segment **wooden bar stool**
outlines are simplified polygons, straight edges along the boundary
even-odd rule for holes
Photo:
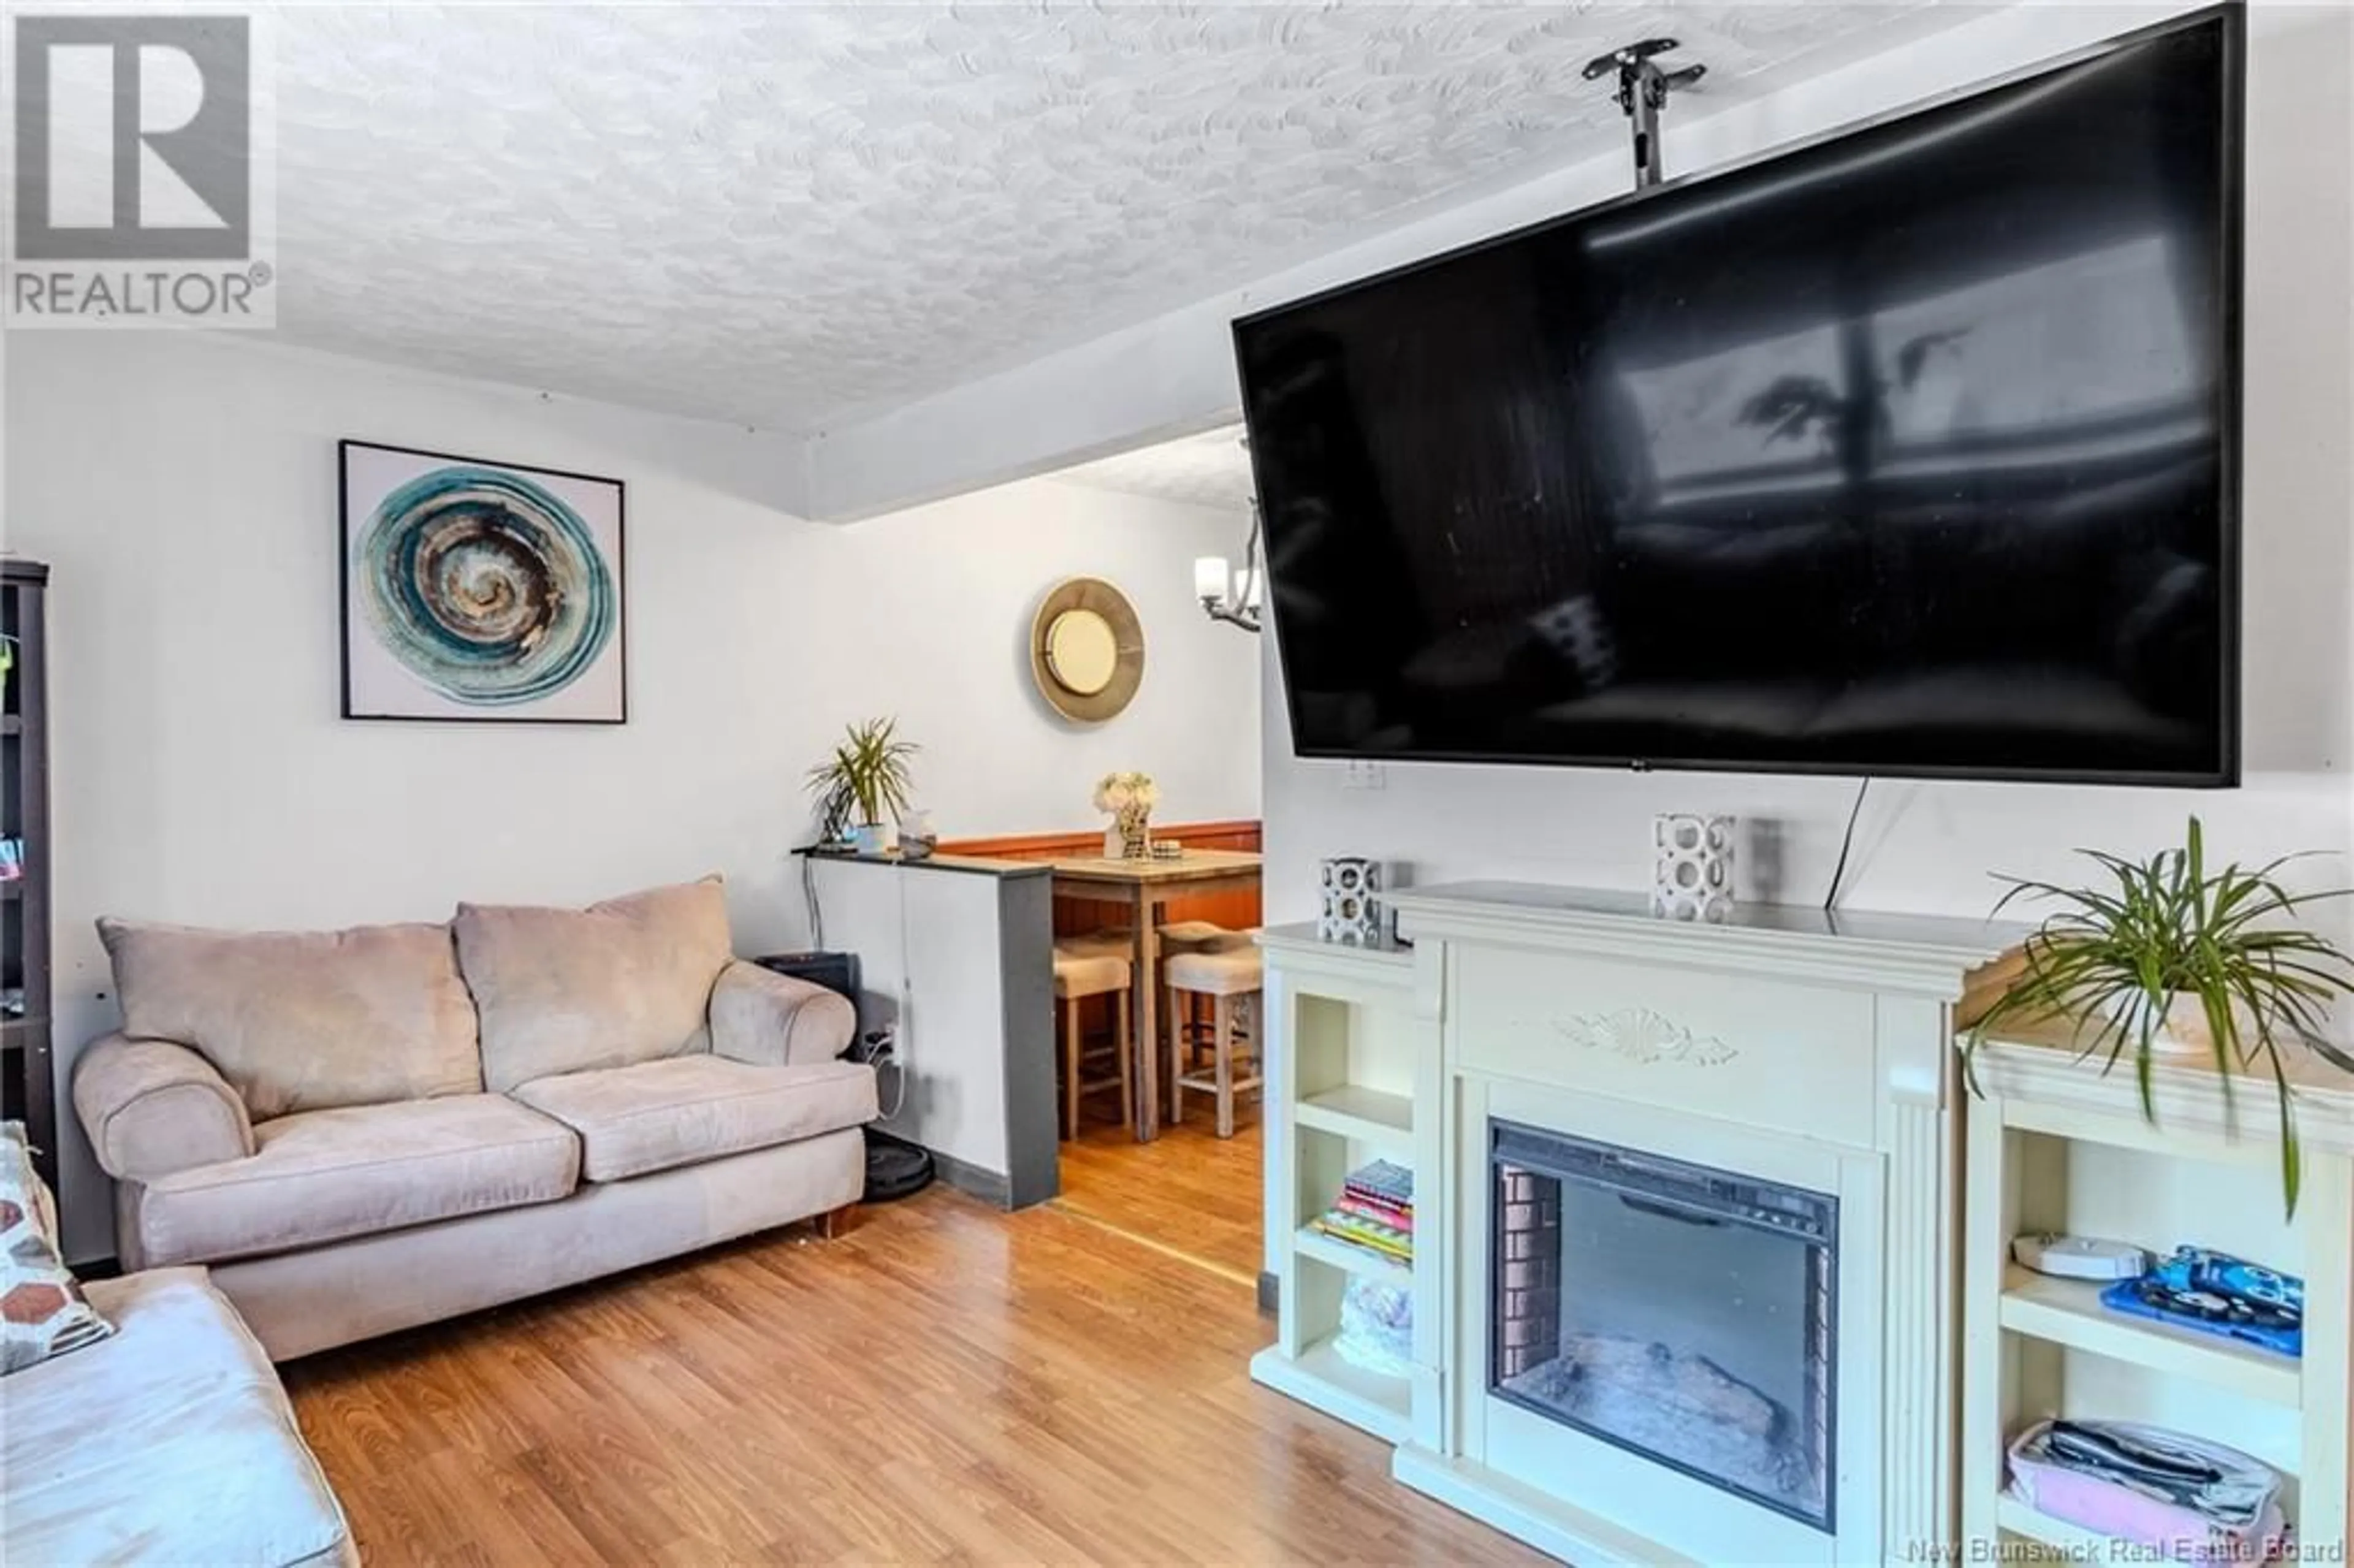
[[[1250,944],[1250,934],[1221,927],[1212,922],[1193,920],[1164,923],[1156,931],[1162,959],[1161,969],[1165,977],[1167,958],[1180,952],[1207,950]],[[1130,958],[1134,949],[1134,937],[1131,931],[1109,928],[1056,938],[1056,949],[1090,956],[1106,955]],[[1172,1046],[1167,1056],[1172,1084],[1186,1065],[1185,1052],[1194,1022],[1191,1017],[1172,1012],[1163,1021],[1164,1037]]]
[[[1124,1121],[1134,1119],[1133,1089],[1129,1064],[1131,965],[1125,957],[1105,952],[1089,952],[1057,944],[1054,955],[1054,992],[1063,1020],[1064,1139],[1076,1139],[1082,1097],[1111,1087],[1119,1088]],[[1081,1004],[1087,998],[1108,994],[1115,998],[1113,1039],[1108,1051],[1086,1052],[1081,1031]],[[1116,1072],[1090,1081],[1084,1076],[1087,1061],[1108,1054],[1116,1062]]]
[[[1173,952],[1230,944],[1238,938],[1247,939],[1247,933],[1239,933],[1209,921],[1188,920],[1164,923],[1159,929],[1160,939],[1165,950]]]
[[[1084,934],[1058,936],[1054,942],[1057,952],[1084,956],[1108,956],[1129,959],[1134,948],[1134,937],[1129,931],[1106,928]]]
[[[1218,926],[1210,921],[1165,922],[1156,929],[1159,944],[1164,953],[1250,945],[1253,934]],[[1102,953],[1126,956],[1133,950],[1134,936],[1129,930],[1107,928],[1081,935],[1068,935],[1056,938],[1057,949],[1090,954]]]
[[[1178,1079],[1196,1064],[1198,1049],[1208,1044],[1211,1032],[1208,1022],[1197,1016],[1193,997],[1169,991],[1170,1005],[1163,1010],[1171,1096],[1178,1094]],[[1159,931],[1163,956],[1161,979],[1165,980],[1168,958],[1182,952],[1222,951],[1253,947],[1252,932],[1234,930],[1207,921],[1189,920],[1164,924]]]
[[[1170,1003],[1164,1008],[1161,1026],[1168,1070],[1168,1091],[1173,1097],[1179,1092],[1178,1080],[1200,1060],[1200,1054],[1209,1044],[1212,1032],[1209,1022],[1197,1015],[1193,996],[1165,990]],[[1206,920],[1164,922],[1156,930],[1161,956],[1155,982],[1165,984],[1168,959],[1179,953],[1246,949],[1256,946],[1253,931],[1237,931]],[[1058,951],[1129,958],[1134,950],[1134,935],[1129,930],[1108,928],[1056,938]]]
[[[1175,953],[1163,965],[1172,1017],[1194,995],[1212,999],[1212,1063],[1210,1069],[1182,1072],[1172,1085],[1170,1107],[1171,1122],[1182,1121],[1182,1090],[1188,1087],[1214,1094],[1217,1106],[1217,1137],[1233,1137],[1235,1097],[1261,1087],[1257,1037],[1264,1031],[1253,1029],[1250,1076],[1237,1078],[1235,1011],[1240,1002],[1257,1002],[1263,985],[1262,956],[1254,945]]]

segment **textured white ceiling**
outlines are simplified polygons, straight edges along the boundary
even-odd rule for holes
[[[1918,0],[1538,5],[941,5],[285,6],[273,12],[279,66],[280,324],[287,338],[322,347],[685,414],[792,429],[930,393],[1376,230],[1411,207],[1617,145],[1623,124],[1603,89],[1577,76],[1588,57],[1631,37],[1672,31],[1712,73],[1695,100],[1744,97],[1960,21],[1967,7]]]
[[[1135,450],[1061,471],[1053,478],[1102,491],[1157,498],[1241,513],[1248,510],[1255,490],[1241,426],[1231,426]]]

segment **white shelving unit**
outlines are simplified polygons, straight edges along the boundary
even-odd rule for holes
[[[1265,1197],[1269,1269],[1278,1279],[1278,1335],[1250,1364],[1255,1380],[1395,1445],[1438,1423],[1443,1303],[1435,1267],[1419,1268],[1325,1236],[1311,1223],[1334,1202],[1349,1172],[1373,1159],[1386,1159],[1418,1172],[1418,1189],[1434,1188],[1439,1155],[1437,1117],[1416,1109],[1439,1105],[1437,999],[1421,1000],[1412,949],[1345,947],[1319,941],[1310,925],[1263,931],[1267,1032]],[[1410,1288],[1415,1308],[1415,1354],[1409,1373],[1393,1376],[1353,1365],[1334,1350],[1342,1293],[1352,1277]],[[1417,1191],[1416,1260],[1439,1257],[1441,1217]]]
[[[1295,1256],[1311,1259],[1353,1276],[1384,1283],[1410,1285],[1416,1273],[1412,1266],[1331,1238],[1305,1224],[1294,1232],[1291,1247]]]
[[[1985,1046],[1976,1065],[1984,1097],[1967,1106],[1962,1457],[1963,1524],[1969,1542],[2023,1537],[2084,1561],[2113,1561],[2115,1543],[2037,1511],[2007,1493],[2006,1446],[2023,1428],[2048,1415],[2143,1420],[2195,1433],[2247,1451],[2292,1478],[2289,1515],[2307,1550],[2330,1551],[2348,1540],[2349,1290],[2354,1288],[2354,1081],[2318,1063],[2300,1062],[2295,1075],[2304,1190],[2293,1222],[2284,1214],[2273,1086],[2267,1076],[2235,1079],[2236,1118],[2229,1113],[2211,1065],[2162,1065],[2152,1075],[2158,1121],[2145,1119],[2129,1061],[2105,1075],[2101,1058],[2081,1059],[2068,1038],[2026,1034]],[[2130,1241],[2161,1256],[2181,1243],[2215,1246],[2305,1277],[2307,1301],[2302,1358],[2115,1312],[2098,1303],[2098,1286],[2040,1276],[2009,1261],[2012,1237],[2046,1230]]]
[[[1409,1097],[1348,1083],[1304,1097],[1293,1107],[1295,1119],[1301,1127],[1386,1148],[1410,1156],[1414,1128],[1413,1103]]]
[[[2133,1364],[2155,1372],[2192,1378],[2258,1401],[2296,1408],[2302,1400],[2302,1373],[2298,1361],[2265,1350],[2189,1330],[2119,1315],[2098,1302],[2099,1285],[2045,1277],[2014,1265],[2008,1271],[1999,1301],[1998,1322],[2004,1331]]]

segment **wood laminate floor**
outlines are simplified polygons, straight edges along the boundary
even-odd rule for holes
[[[1384,1446],[1247,1382],[1246,1359],[1271,1332],[1249,1299],[1214,1272],[1049,1205],[1010,1217],[938,1188],[911,1202],[869,1211],[848,1237],[824,1244],[795,1230],[291,1365],[284,1372],[302,1425],[376,1568],[411,1563],[709,1564],[741,1562],[1520,1563],[1543,1561],[1496,1533],[1392,1483]]]
[[[1262,1139],[1255,1107],[1229,1140],[1214,1137],[1214,1113],[1204,1097],[1198,1110],[1150,1143],[1138,1143],[1126,1127],[1109,1122],[1084,1127],[1080,1139],[1061,1145],[1059,1207],[1144,1243],[1186,1256],[1252,1292],[1262,1264]]]

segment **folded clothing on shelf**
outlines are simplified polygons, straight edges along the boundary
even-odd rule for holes
[[[2286,1553],[2290,1536],[2280,1501],[2282,1477],[2249,1455],[2185,1434],[2139,1424],[2094,1420],[2041,1421],[2022,1434],[2009,1447],[2011,1493],[2041,1514],[2144,1548],[2161,1560],[2202,1563],[2262,1563]]]
[[[2293,1357],[2302,1356],[2303,1280],[2223,1253],[2185,1245],[2138,1278],[2119,1281],[2102,1289],[2100,1300],[2115,1311],[2227,1337]]]

